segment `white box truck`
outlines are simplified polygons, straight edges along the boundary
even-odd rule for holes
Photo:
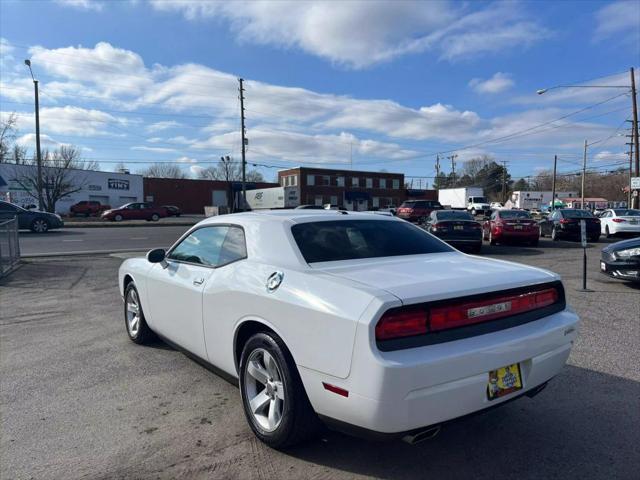
[[[490,215],[491,211],[490,205],[485,198],[483,189],[479,187],[462,187],[460,188],[440,189],[438,192],[438,199],[441,205],[445,208],[449,207],[453,209],[465,209],[474,215],[479,214]]]
[[[246,191],[246,197],[247,203],[251,210],[270,209],[293,208],[299,205],[299,199],[300,197],[298,187],[273,187]]]

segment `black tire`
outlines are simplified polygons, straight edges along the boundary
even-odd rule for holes
[[[261,332],[250,337],[243,348],[240,363],[240,390],[244,412],[250,427],[258,439],[273,448],[280,449],[295,445],[312,438],[319,432],[321,424],[309,401],[292,357],[284,343],[279,336],[271,332]],[[255,417],[251,409],[248,397],[248,390],[252,385],[261,392],[268,390],[261,387],[247,371],[249,359],[265,350],[275,361],[279,373],[281,377],[284,395],[280,420],[274,430],[270,431],[264,428]]]
[[[606,238],[611,238],[612,235],[611,235],[608,225],[605,228],[605,232]]]
[[[491,230],[490,228],[489,231],[489,244],[492,245],[496,245],[497,242],[496,241],[493,237]]]
[[[137,344],[145,344],[149,343],[157,337],[147,325],[137,289],[134,283],[130,282],[125,289],[124,298],[124,312],[125,328],[130,339]],[[129,317],[130,299],[131,301],[134,294],[137,301],[139,316],[138,320],[137,331],[131,328]]]
[[[559,239],[556,228],[554,226],[551,232],[551,237],[552,241],[558,241]]]
[[[154,213],[151,217],[151,221],[158,221],[160,218],[158,214]]]
[[[115,222],[119,222],[123,220],[123,219],[122,215],[118,214],[116,216],[115,214],[114,220]]]
[[[31,222],[30,229],[31,231],[35,233],[47,233],[50,227],[49,222],[44,218],[36,218]]]

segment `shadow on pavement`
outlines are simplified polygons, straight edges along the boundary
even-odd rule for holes
[[[323,466],[339,469],[354,474],[386,479],[443,478],[481,479],[518,478],[637,478],[640,465],[637,447],[640,442],[640,410],[638,406],[639,382],[568,365],[563,372],[550,383],[548,388],[533,399],[524,397],[495,410],[449,424],[435,438],[413,446],[397,441],[377,443],[356,439],[337,433],[329,432],[323,440],[288,452],[292,456]]]

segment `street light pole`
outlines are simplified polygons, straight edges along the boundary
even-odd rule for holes
[[[587,146],[588,148],[587,140],[585,140],[584,143],[583,167],[582,170],[581,193],[581,209],[584,210],[585,208],[585,179],[586,173],[587,151]]]
[[[40,140],[39,106],[39,95],[38,82],[34,77],[31,67],[31,63],[28,58],[24,63],[29,69],[34,84],[35,104],[35,118],[36,140],[36,150],[37,172],[37,189],[39,210],[44,211],[44,204],[42,194],[42,164]]]

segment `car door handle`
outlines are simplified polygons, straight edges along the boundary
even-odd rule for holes
[[[193,285],[194,285],[198,286],[203,284],[205,280],[204,278],[198,278],[193,280]]]

